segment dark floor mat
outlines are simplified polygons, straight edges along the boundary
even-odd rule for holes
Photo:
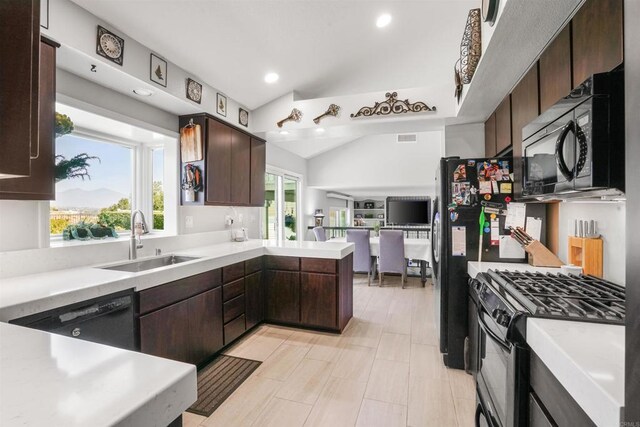
[[[222,355],[200,370],[197,375],[198,399],[187,411],[200,415],[208,417],[255,371],[262,362]]]

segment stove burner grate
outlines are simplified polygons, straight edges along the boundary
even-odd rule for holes
[[[548,317],[614,323],[623,323],[625,315],[625,288],[594,276],[552,274],[548,273],[493,271],[489,271],[490,277],[502,287],[534,315],[541,317]]]

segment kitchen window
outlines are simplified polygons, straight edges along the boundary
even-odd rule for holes
[[[129,234],[132,208],[142,210],[152,232],[164,232],[175,233],[177,226],[177,167],[171,167],[177,155],[177,139],[148,131],[117,121],[73,108],[57,104],[56,110],[68,115],[74,122],[73,133],[56,138],[56,165],[66,164],[66,168],[56,167],[56,200],[51,202],[49,216],[50,234],[53,239],[62,240],[65,232],[70,233],[74,226],[96,224],[112,227],[119,234]]]

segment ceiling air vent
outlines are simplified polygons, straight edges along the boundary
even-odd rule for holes
[[[416,133],[413,133],[409,134],[397,134],[396,142],[398,143],[407,144],[417,143],[417,135]]]

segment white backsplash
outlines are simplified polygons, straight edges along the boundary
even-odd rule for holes
[[[94,241],[90,243],[84,242],[67,242],[61,247],[0,252],[0,279],[63,269],[127,260],[129,251],[129,238],[124,236],[114,240]],[[181,250],[231,241],[231,230],[226,230],[173,236],[143,236],[142,241],[144,247],[138,250],[138,258],[155,255],[156,249],[160,249],[165,254]]]
[[[558,254],[559,258],[566,262],[568,261],[568,236],[574,234],[574,223],[576,219],[597,221],[598,230],[603,240],[603,278],[621,285],[625,285],[625,252],[625,202],[600,202],[572,201],[560,203],[559,216],[559,246]]]

